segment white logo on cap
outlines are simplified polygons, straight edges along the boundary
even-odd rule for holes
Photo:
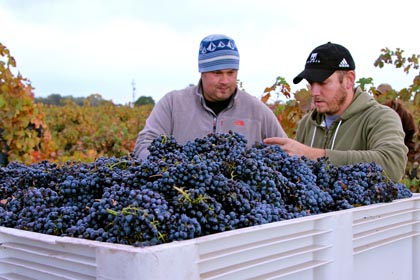
[[[320,63],[319,59],[318,61],[317,58],[317,53],[312,53],[310,56],[309,61],[308,59],[307,63]]]
[[[344,59],[340,62],[339,67],[342,68],[349,68],[350,66],[347,62],[345,58],[342,58]]]

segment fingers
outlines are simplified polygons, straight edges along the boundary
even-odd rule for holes
[[[286,143],[286,139],[288,138],[276,137],[269,137],[271,138],[267,138],[262,141],[266,144],[276,144],[281,145]]]

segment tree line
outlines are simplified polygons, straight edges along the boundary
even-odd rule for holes
[[[88,102],[90,106],[94,106],[92,107],[103,105],[108,103],[112,103],[112,101],[101,98],[103,97],[99,94],[93,94],[86,97],[74,97],[70,95],[63,96],[57,93],[53,93],[45,97],[35,97],[34,102],[40,104],[58,106],[64,106],[67,104],[74,104],[80,106],[84,106]],[[155,103],[154,99],[150,96],[141,96],[132,104],[135,106],[150,105],[148,104],[154,105]]]

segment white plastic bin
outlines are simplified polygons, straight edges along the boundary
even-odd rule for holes
[[[420,280],[420,195],[415,193],[412,198],[312,216],[295,219],[220,233],[194,239],[143,248],[64,237],[59,237],[0,227],[0,279],[116,279],[120,280],[151,279],[155,280],[162,279],[180,280],[195,279],[263,279],[300,280],[304,279],[331,280],[377,279],[386,280]]]

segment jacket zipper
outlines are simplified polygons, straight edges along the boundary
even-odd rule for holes
[[[214,117],[213,120],[213,133],[216,133],[217,117]]]

